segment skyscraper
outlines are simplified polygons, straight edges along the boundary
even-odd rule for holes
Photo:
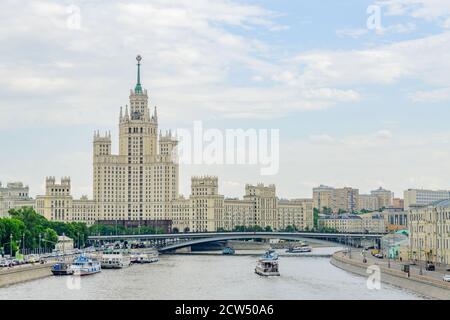
[[[169,131],[163,136],[160,132],[158,140],[158,119],[156,107],[151,115],[148,104],[149,99],[147,91],[142,88],[140,76],[141,72],[141,57],[137,56],[137,82],[129,97],[130,106],[125,106],[125,110],[121,108],[119,118],[119,155],[111,155],[111,135],[108,133],[102,136],[97,131],[94,135],[93,150],[93,158],[94,200],[97,204],[97,212],[99,220],[161,220],[170,215],[170,202],[178,197],[178,180],[179,168],[176,158],[172,154],[178,142]]]

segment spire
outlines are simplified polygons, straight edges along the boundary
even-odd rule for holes
[[[124,118],[126,119],[124,120],[129,120],[129,118],[128,105],[126,105]]]
[[[137,83],[135,89],[135,93],[137,94],[141,94],[142,92],[142,87],[140,81],[140,63],[142,59],[142,58],[139,54],[136,58],[136,59],[138,62],[137,67],[138,65],[137,78]]]
[[[157,107],[155,105],[154,110],[154,118],[157,123],[158,120],[157,111]]]
[[[120,113],[119,120],[122,121],[123,117],[123,109],[124,108],[120,107]]]

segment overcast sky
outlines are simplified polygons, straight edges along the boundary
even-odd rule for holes
[[[243,196],[245,183],[276,183],[279,196],[289,198],[312,197],[311,187],[321,184],[358,187],[363,194],[381,186],[393,190],[398,197],[408,188],[450,189],[450,0],[349,0],[337,1],[239,0],[50,1],[2,0],[0,8],[0,182],[22,181],[30,186],[32,196],[44,193],[45,176],[71,176],[74,196],[92,195],[92,138],[94,130],[110,130],[113,136],[113,150],[117,152],[119,107],[128,103],[129,90],[135,86],[137,53],[143,55],[142,84],[149,92],[151,106],[158,105],[160,129],[191,128],[194,120],[201,120],[205,128],[280,129],[280,170],[276,176],[260,176],[259,166],[180,166],[180,193],[188,194],[191,175],[209,174],[219,176],[220,192],[228,196]],[[380,25],[366,24],[377,20],[377,7],[380,11]]]

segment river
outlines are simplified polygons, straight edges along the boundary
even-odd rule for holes
[[[330,259],[323,257],[280,257],[280,277],[263,278],[255,274],[254,269],[257,257],[246,255],[225,256],[219,255],[162,255],[158,263],[143,265],[136,265],[120,270],[104,270],[99,274],[83,277],[49,277],[0,289],[0,299],[168,299],[172,300],[185,299],[256,299],[300,299],[422,299],[422,297],[399,288],[383,284],[380,290],[369,290],[366,285],[366,278],[352,274],[337,268],[330,264]],[[318,248],[313,251],[322,254],[338,250],[335,248]]]

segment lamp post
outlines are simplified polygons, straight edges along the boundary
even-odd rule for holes
[[[10,235],[10,256],[12,259],[12,241],[13,237],[11,233]]]
[[[39,254],[41,254],[41,245],[42,235],[43,234],[39,233]]]
[[[22,236],[22,254],[25,254],[25,234],[23,231]]]

